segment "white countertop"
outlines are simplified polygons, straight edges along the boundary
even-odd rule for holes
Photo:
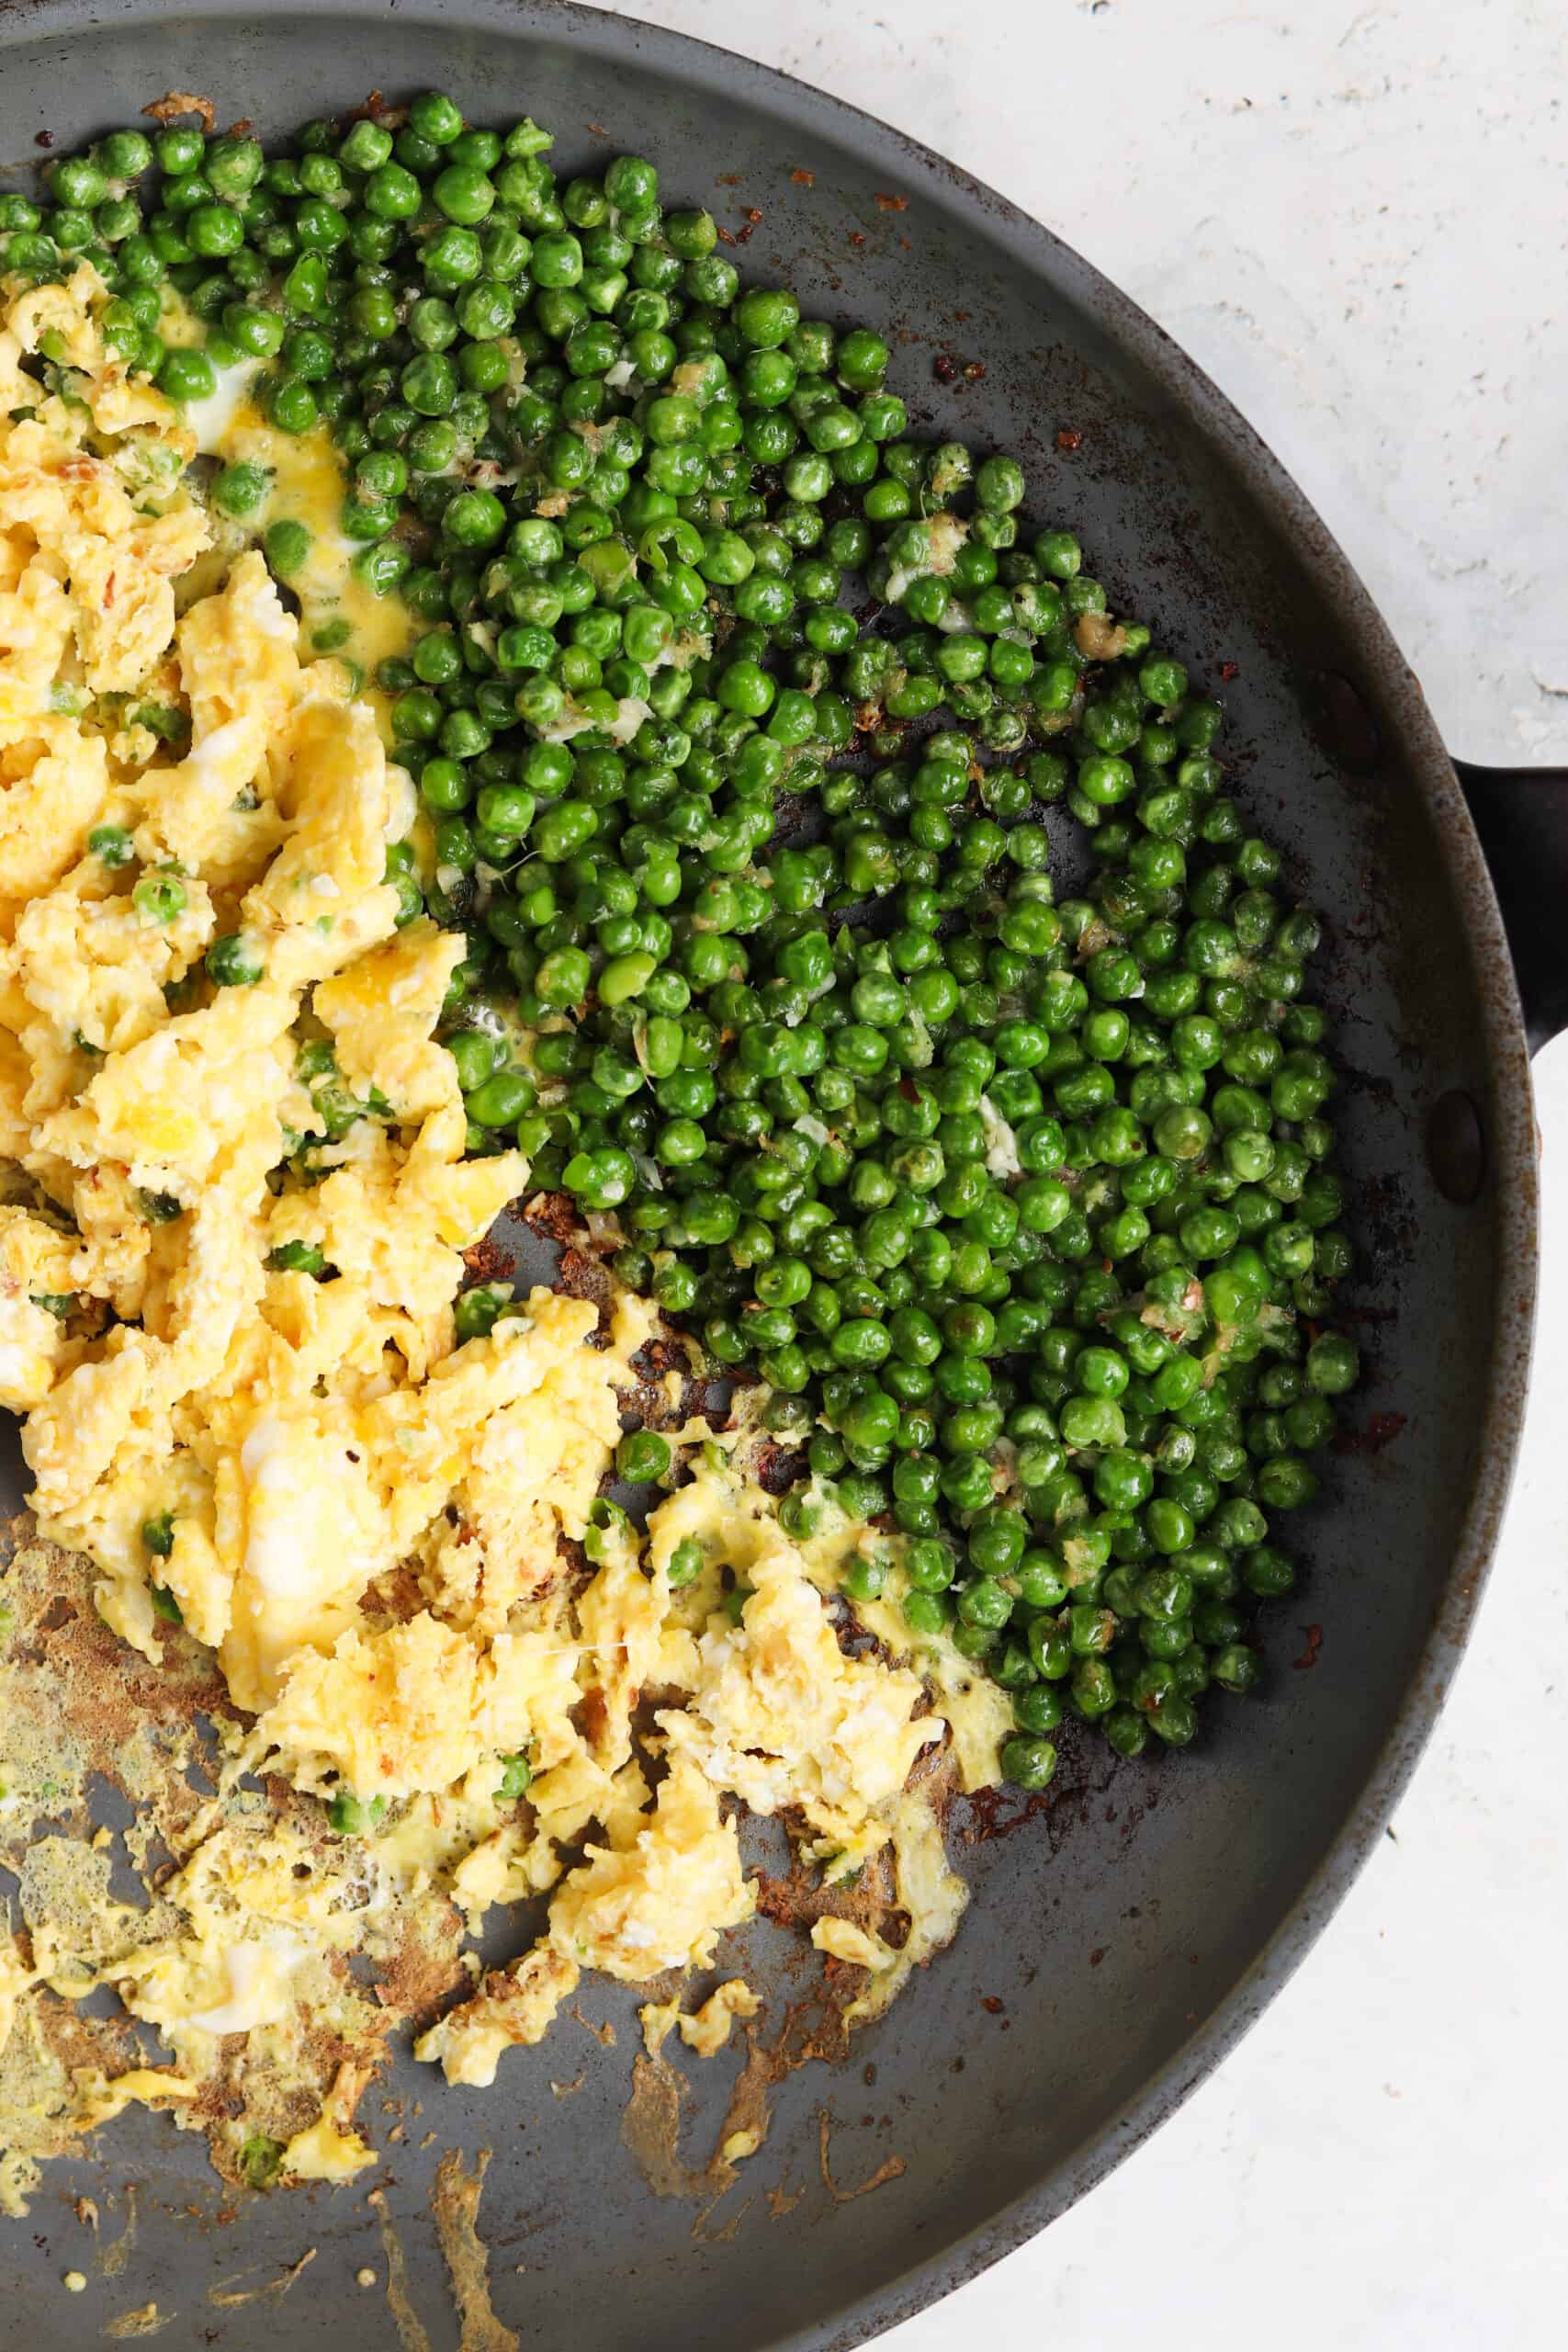
[[[1568,36],[1557,0],[625,0],[622,13],[712,39],[844,96],[972,169],[1065,236],[1147,308],[1230,393],[1323,513],[1383,609],[1454,748],[1475,759],[1568,763],[1568,621],[1562,388],[1568,380]],[[1043,2237],[888,2338],[889,2352],[943,2352],[983,2335],[1083,2352],[1111,2341],[1234,2345],[1265,2331],[1270,2352],[1556,2351],[1568,2338],[1568,2158],[1556,2109],[1568,2075],[1568,1781],[1561,1736],[1568,1682],[1568,1483],[1561,1466],[1568,1365],[1568,1194],[1560,1179],[1546,1218],[1541,1337],[1522,1465],[1494,1580],[1456,1692],[1388,1839],[1303,1968],[1245,2044],[1159,2134]],[[1568,1043],[1537,1065],[1547,1178],[1568,1162]]]

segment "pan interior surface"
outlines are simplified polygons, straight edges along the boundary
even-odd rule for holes
[[[913,432],[1015,449],[1028,470],[1030,523],[1073,528],[1117,609],[1135,609],[1228,708],[1222,743],[1238,798],[1285,851],[1290,884],[1322,912],[1344,1088],[1337,1110],[1363,1270],[1357,1290],[1370,1373],[1354,1440],[1295,1531],[1303,1586],[1267,1616],[1268,1695],[1218,1710],[1206,1745],[1162,1765],[1068,1750],[1050,1804],[954,1819],[954,1854],[975,1897],[958,1939],[833,2072],[807,2064],[779,2086],[766,2143],[715,2211],[650,2191],[621,2130],[637,2038],[634,1994],[596,1986],[581,2013],[618,2040],[605,2050],[568,2016],[543,2047],[508,2058],[491,2092],[451,2091],[409,2061],[363,2110],[386,2165],[351,2189],[252,2199],[233,2216],[197,2138],[150,2119],[113,2126],[93,2156],[51,2169],[26,2223],[0,2222],[12,2334],[48,2352],[154,2301],[175,2344],[417,2343],[354,2278],[389,2262],[366,2182],[382,2181],[415,2316],[434,2346],[456,2344],[459,2329],[430,2212],[430,2184],[443,2150],[491,2151],[479,2219],[497,2319],[533,2341],[610,2352],[739,2352],[773,2343],[848,2344],[894,2322],[1053,2217],[1160,2118],[1259,2008],[1337,1899],[1419,1747],[1455,1659],[1500,1511],[1529,1351],[1533,1187],[1523,1048],[1495,908],[1420,696],[1332,543],[1219,399],[1102,280],[986,192],[846,109],[717,51],[577,9],[484,1],[178,14],[66,4],[0,15],[0,186],[20,184],[46,131],[66,151],[173,89],[203,94],[274,141],[308,118],[439,85],[481,122],[531,115],[556,133],[558,169],[590,169],[628,148],[655,159],[668,201],[705,205],[745,243],[743,273],[789,280],[808,314],[869,322],[889,337]],[[1427,1167],[1432,1110],[1457,1091],[1479,1110],[1487,1165],[1473,1200],[1445,1199]],[[711,2154],[740,2055],[693,2066],[682,2147],[694,2165]],[[774,2031],[797,1987],[765,1922],[728,1959],[769,1996]],[[93,2197],[107,2241],[124,2228],[132,2178],[141,2214],[118,2275],[95,2263],[69,2200]],[[243,2299],[320,2249],[283,2301]],[[87,2297],[62,2294],[62,2270],[90,2270]]]

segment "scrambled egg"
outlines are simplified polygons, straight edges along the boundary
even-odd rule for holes
[[[385,851],[410,825],[413,797],[336,662],[300,663],[296,625],[254,550],[176,623],[172,579],[200,554],[209,526],[179,480],[191,438],[154,391],[127,388],[96,346],[91,271],[14,302],[0,341],[0,408],[33,410],[0,430],[5,647],[0,826],[25,852],[0,864],[0,1143],[34,1193],[0,1208],[0,1398],[29,1415],[25,1439],[40,1528],[100,1564],[104,1615],[139,1648],[153,1644],[152,1566],[197,1637],[219,1649],[237,1703],[258,1710],[280,1696],[295,1653],[325,1651],[352,1627],[365,1585],[401,1559],[478,1459],[489,1420],[539,1384],[531,1321],[455,1351],[450,1314],[461,1258],[526,1176],[515,1153],[468,1162],[456,1068],[430,1037],[463,942],[421,921],[400,933]],[[189,747],[174,763],[141,762],[102,707],[108,695],[157,694],[188,716]],[[46,400],[18,361],[46,333],[82,372]],[[253,984],[216,988],[202,977],[205,950],[234,935],[262,973]],[[130,491],[150,471],[142,444],[175,458],[164,512],[146,518]],[[366,1115],[335,1120],[305,1076],[309,1053]],[[287,1269],[289,1243],[322,1251],[331,1279]],[[118,865],[91,845],[106,828],[131,852]],[[168,1528],[162,1563],[144,1531]]]
[[[715,1784],[736,1791],[753,1812],[767,1815],[797,1805],[814,1829],[840,1845],[862,1837],[877,1808],[898,1792],[920,1750],[946,1729],[942,1718],[915,1714],[925,1694],[912,1671],[845,1657],[802,1559],[772,1519],[748,1508],[749,1498],[713,1492],[714,1474],[709,1470],[660,1511],[654,1523],[653,1558],[667,1561],[678,1542],[695,1533],[751,1588],[734,1625],[725,1616],[710,1623],[696,1643],[696,1669],[685,1705],[658,1718],[674,1756],[692,1758]]]
[[[368,1948],[388,1905],[425,1897],[475,1929],[489,1908],[554,1890],[540,1941],[441,2018],[416,2046],[455,2082],[489,2083],[506,2047],[537,2041],[586,1969],[634,1984],[707,1964],[756,1903],[741,1858],[737,1808],[785,1816],[810,1858],[846,1878],[885,1848],[911,1932],[897,1952],[846,1920],[819,1922],[819,1947],[866,1970],[865,2016],[953,1931],[964,1895],[910,1770],[953,1730],[966,1786],[987,1776],[999,1724],[952,1645],[936,1642],[915,1666],[845,1655],[827,1600],[828,1552],[791,1544],[760,1488],[715,1446],[638,1533],[594,1510],[651,1313],[624,1299],[604,1345],[595,1306],[541,1289],[461,1346],[453,1321],[463,1256],[527,1180],[516,1152],[469,1160],[457,1068],[434,1035],[464,940],[421,919],[400,929],[386,853],[414,823],[416,798],[344,663],[316,658],[255,551],[215,536],[186,474],[198,446],[268,463],[296,505],[337,478],[324,435],[271,447],[240,381],[186,420],[106,355],[96,324],[104,289],[89,267],[13,301],[0,328],[0,1401],[21,1414],[39,1534],[95,1564],[98,1612],[123,1642],[157,1662],[171,1618],[215,1656],[233,1707],[221,1797],[191,1822],[152,1916],[96,1895],[67,1936],[39,1896],[24,1949],[0,1935],[0,2049],[35,1985],[70,2000],[106,1982],[173,2052],[174,2067],[93,2076],[77,2101],[84,2127],[135,2099],[188,2104],[237,2036],[271,2064],[346,1954]],[[352,1902],[285,1824],[229,1803],[243,1771],[260,1768],[345,1808],[360,1881]],[[280,2144],[284,2177],[345,2179],[374,2159],[352,2122],[369,2062],[340,2066],[314,2120]],[[756,1998],[737,1978],[677,2023],[694,2050],[716,2050]],[[218,986],[205,961],[215,942],[237,943],[252,978]],[[694,1538],[708,1572],[672,1597],[671,1555]],[[874,1627],[891,1654],[908,1643],[890,1611]]]

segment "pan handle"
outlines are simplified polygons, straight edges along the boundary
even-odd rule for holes
[[[1529,1051],[1533,1055],[1568,1025],[1568,769],[1510,769],[1483,767],[1455,759],[1454,767],[1491,872],[1513,956]]]

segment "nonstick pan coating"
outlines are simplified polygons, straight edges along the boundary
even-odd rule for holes
[[[349,2189],[252,2199],[231,2220],[199,2141],[149,2119],[111,2127],[93,2157],[51,2168],[27,2223],[0,2222],[6,2340],[53,2352],[155,2299],[169,2346],[396,2343],[387,2301],[353,2283],[360,2265],[387,2266],[365,2186],[384,2179],[417,2314],[435,2348],[459,2335],[428,2206],[441,2149],[492,2150],[480,2213],[498,2318],[531,2343],[590,2352],[745,2352],[767,2345],[848,2346],[906,2316],[1044,2225],[1160,2121],[1271,1998],[1340,1898],[1420,1750],[1456,1662],[1500,1519],[1526,1379],[1534,1281],[1535,1165],[1524,1033],[1496,905],[1450,766],[1409,671],[1322,524],[1222,397],[1145,317],[1071,253],[970,178],[838,102],[709,47],[573,6],[463,0],[266,9],[236,0],[175,16],[125,0],[0,9],[0,157],[26,177],[46,130],[66,150],[172,89],[200,92],[275,140],[308,118],[439,84],[481,121],[530,113],[557,132],[556,164],[590,169],[624,148],[653,155],[670,201],[707,204],[737,236],[743,273],[789,278],[808,313],[870,322],[889,336],[916,429],[1017,449],[1030,474],[1029,518],[1077,531],[1116,607],[1136,610],[1224,701],[1235,790],[1287,853],[1289,880],[1326,915],[1326,968],[1345,1081],[1338,1110],[1365,1270],[1357,1292],[1371,1374],[1355,1416],[1402,1415],[1393,1442],[1346,1452],[1293,1532],[1308,1570],[1299,1594],[1269,1614],[1268,1696],[1216,1708],[1203,1745],[1178,1758],[1116,1767],[1087,1749],[1015,1834],[955,1845],[975,1899],[958,1939],[834,2073],[807,2066],[782,2086],[766,2144],[715,2213],[650,2194],[619,2135],[636,2033],[634,1995],[595,1987],[583,2014],[616,2023],[619,2047],[604,2052],[568,2018],[542,2048],[507,2059],[492,2092],[461,2093],[407,2063],[388,2089],[405,2101],[403,2139],[391,2146],[373,2092],[365,2115],[387,2165]],[[118,2277],[99,2275],[69,2199],[94,2196],[108,2239],[124,2226],[127,2182],[139,2182],[135,2241]],[[694,2068],[688,2144],[706,2153],[737,2061]],[[751,1935],[752,1979],[781,2006],[795,1983],[765,1926]],[[235,2302],[316,2246],[319,2255],[284,2297]],[[905,2168],[870,2195],[842,2197],[896,2154]],[[77,2263],[92,2274],[87,2296],[62,2295],[59,2274]]]

